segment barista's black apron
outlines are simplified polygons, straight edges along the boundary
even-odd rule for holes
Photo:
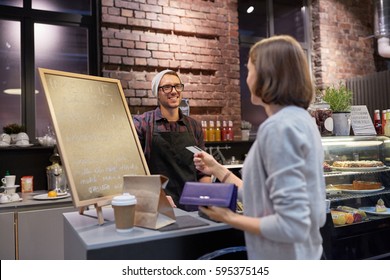
[[[197,181],[197,172],[193,162],[193,154],[184,147],[196,145],[195,137],[187,120],[184,117],[183,121],[188,130],[184,132],[158,132],[157,125],[155,119],[155,114],[153,114],[152,126],[152,139],[150,156],[148,162],[148,166],[151,174],[162,174],[169,178],[169,181],[165,190],[166,194],[171,196],[178,208],[189,210],[194,210],[179,204],[179,201],[185,182],[190,181]]]

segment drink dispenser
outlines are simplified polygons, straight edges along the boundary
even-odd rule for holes
[[[47,178],[48,186],[48,190],[51,191],[55,191],[58,193],[66,193],[67,191],[67,185],[65,173],[63,168],[62,168],[59,154],[55,151],[53,155],[49,159],[52,163],[52,165],[46,167]]]

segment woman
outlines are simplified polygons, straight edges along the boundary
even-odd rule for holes
[[[313,98],[314,90],[304,52],[297,41],[289,36],[275,36],[256,43],[249,52],[247,83],[251,93],[251,103],[263,106],[268,117],[260,126],[253,144],[244,163],[242,181],[219,163],[209,154],[202,152],[194,155],[194,163],[197,169],[207,174],[212,174],[222,182],[235,183],[239,188],[239,193],[243,200],[244,215],[240,215],[227,209],[213,206],[199,208],[211,218],[228,224],[245,232],[246,245],[249,259],[320,259],[322,254],[322,239],[319,228],[324,225],[326,218],[325,207],[325,183],[323,175],[323,152],[319,131],[306,110]]]

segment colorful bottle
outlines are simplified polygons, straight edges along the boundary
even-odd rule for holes
[[[221,123],[218,119],[216,122],[215,135],[215,141],[221,141]]]
[[[234,139],[233,124],[233,123],[230,119],[228,122],[227,140],[228,141],[233,141]]]
[[[386,136],[390,136],[390,109],[388,109],[386,113],[386,118],[385,133]]]
[[[382,133],[382,127],[380,114],[380,110],[378,109],[377,108],[374,112],[374,127],[376,131],[377,135],[381,135]]]
[[[221,139],[223,141],[227,141],[227,133],[228,131],[227,126],[227,122],[224,120],[222,123]]]
[[[205,121],[201,121],[202,130],[203,134],[203,139],[206,143],[208,140],[208,135],[207,126],[207,122]]]
[[[386,118],[386,114],[387,110],[382,110],[382,133],[380,134],[385,135]]]
[[[209,121],[208,137],[208,140],[211,141],[216,141],[215,136],[215,128],[214,121]]]

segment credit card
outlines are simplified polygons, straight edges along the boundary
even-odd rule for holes
[[[187,146],[186,149],[187,149],[193,153],[198,153],[203,151],[203,150],[196,146]]]

